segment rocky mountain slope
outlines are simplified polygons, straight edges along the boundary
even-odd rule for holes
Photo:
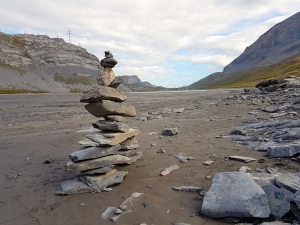
[[[257,39],[253,44],[246,48],[243,53],[224,68],[223,72],[212,74],[194,83],[189,86],[190,89],[201,89],[227,87],[243,87],[252,86],[263,80],[270,79],[283,78],[289,75],[295,75],[300,74],[299,66],[300,58],[300,11],[292,16],[280,23],[278,23]]]
[[[99,73],[99,68],[100,64],[97,57],[87,52],[84,48],[67,43],[62,38],[53,38],[43,35],[20,34],[18,35],[8,35],[0,32],[0,90],[23,90],[47,92],[69,92],[86,90],[98,83],[96,79]]]

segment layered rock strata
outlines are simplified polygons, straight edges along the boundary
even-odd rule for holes
[[[78,176],[72,180],[62,182],[56,194],[63,194],[61,195],[91,192],[99,192],[112,185],[122,182],[124,177],[129,172],[125,171],[118,171],[116,168],[117,165],[131,164],[142,158],[142,153],[137,150],[139,146],[135,137],[141,132],[139,130],[131,128],[125,122],[125,117],[132,117],[136,115],[134,106],[122,103],[127,99],[127,93],[115,88],[119,86],[111,84],[120,83],[120,79],[115,83],[115,75],[112,69],[117,63],[110,51],[105,51],[105,59],[101,60],[101,64],[105,69],[99,74],[98,81],[99,86],[95,87],[84,93],[80,101],[84,103],[89,103],[84,107],[92,114],[100,119],[91,125],[100,131],[98,131],[88,135],[78,143],[84,146],[69,155],[71,161],[66,164],[66,172],[78,172]]]

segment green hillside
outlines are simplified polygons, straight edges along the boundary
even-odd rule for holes
[[[196,82],[189,86],[190,89],[203,89],[226,88],[240,88],[251,87],[256,86],[256,84],[262,81],[272,79],[283,79],[290,75],[296,76],[300,76],[300,54],[290,58],[280,63],[262,67],[256,67],[249,69],[232,73],[227,74],[223,73],[216,73],[209,76],[197,82]]]

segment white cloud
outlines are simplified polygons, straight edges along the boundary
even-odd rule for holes
[[[191,65],[198,64],[210,69],[198,72],[203,78],[204,73],[215,69],[219,70],[240,54],[262,34],[275,24],[292,15],[300,6],[300,2],[296,0],[277,1],[271,0],[238,0],[200,0],[171,1],[151,0],[136,1],[130,0],[112,0],[108,1],[100,0],[26,0],[0,0],[0,30],[24,33],[43,34],[53,37],[59,36],[68,41],[67,31],[70,29],[73,34],[72,39],[73,44],[80,44],[90,52],[96,55],[99,59],[103,58],[105,50],[111,50],[119,63],[114,70],[120,74],[134,74],[145,80],[158,84],[160,81],[168,79],[173,81],[174,85],[178,82],[178,86],[182,86],[182,70],[186,73],[184,77],[191,77],[195,75],[195,80],[199,79]],[[177,69],[179,60],[189,61],[184,68]]]

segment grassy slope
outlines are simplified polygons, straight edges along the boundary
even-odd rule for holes
[[[215,77],[211,77],[211,79],[202,80],[190,85],[190,88],[195,89],[200,89],[223,88],[236,88],[253,87],[258,83],[265,80],[274,79],[283,79],[290,75],[296,76],[300,76],[300,54],[299,54],[280,63],[267,66],[263,67],[258,67],[245,70],[229,74],[220,73]]]

